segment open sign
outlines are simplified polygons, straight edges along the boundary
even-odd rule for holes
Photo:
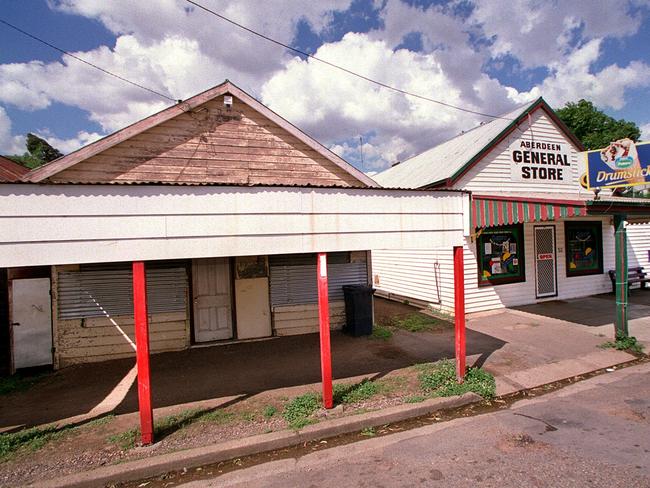
[[[552,260],[553,258],[553,254],[551,253],[542,253],[537,255],[537,259],[541,261],[542,260]]]

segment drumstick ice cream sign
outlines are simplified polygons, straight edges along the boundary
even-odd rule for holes
[[[634,143],[631,139],[625,138],[613,142],[606,148],[585,153],[587,168],[587,185],[589,189],[626,187],[638,185],[644,185],[650,183],[650,143]]]
[[[560,182],[565,183],[570,182],[572,177],[570,152],[568,144],[541,140],[525,139],[517,139],[510,145],[511,169],[511,181],[526,182]]]

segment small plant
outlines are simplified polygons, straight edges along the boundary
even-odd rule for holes
[[[287,404],[284,408],[283,417],[288,423],[291,428],[295,429],[299,429],[313,422],[309,417],[319,408],[319,396],[314,393],[309,393],[296,397]]]
[[[636,354],[640,354],[643,353],[643,344],[639,343],[634,336],[628,336],[617,331],[615,341],[608,341],[600,345],[599,347],[604,348],[614,348],[620,350],[629,351]]]
[[[368,427],[366,428],[365,428],[360,431],[360,435],[368,437],[373,437],[376,435],[376,431],[374,427]]]
[[[370,398],[379,392],[379,386],[375,383],[367,379],[365,379],[357,384],[335,384],[333,388],[333,396],[335,405],[343,403],[348,404],[360,402]]]
[[[0,395],[6,395],[13,392],[24,391],[45,378],[46,374],[42,374],[31,376],[23,376],[19,373],[8,377],[0,378]]]
[[[137,441],[140,436],[140,428],[134,428],[127,431],[117,434],[112,435],[108,437],[108,441],[118,445],[123,450],[127,450],[131,449],[136,446]]]
[[[268,405],[264,408],[263,412],[263,416],[267,419],[269,419],[273,417],[277,412],[278,411],[276,407],[272,405]]]
[[[389,328],[380,325],[374,324],[372,333],[370,337],[371,339],[384,340],[388,340],[392,337],[393,333]]]
[[[209,411],[201,415],[197,420],[203,422],[208,422],[220,424],[224,424],[234,420],[235,416],[233,412],[228,412],[222,409],[214,409],[216,410]]]
[[[493,376],[489,373],[479,368],[471,367],[466,370],[464,381],[463,383],[458,383],[456,378],[455,363],[451,360],[444,360],[420,368],[419,378],[422,390],[432,396],[449,396],[460,395],[467,392],[473,392],[487,399],[493,398],[496,394],[496,384]]]

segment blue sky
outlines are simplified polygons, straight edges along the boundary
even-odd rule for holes
[[[497,115],[542,94],[554,107],[585,97],[615,117],[636,121],[650,139],[650,20],[650,4],[647,0],[555,1],[520,0],[504,1],[357,0],[307,1],[203,0],[206,6],[281,41],[394,86],[478,111]],[[481,122],[486,119],[389,92],[295,55],[244,32],[179,0],[147,2],[88,0],[6,0],[0,18],[118,74],[177,98],[186,98],[228,78],[363,170],[373,171],[417,153]],[[66,153],[169,105],[169,101],[106,76],[0,24],[0,153],[21,152],[25,133],[35,131]],[[360,136],[365,160],[361,163]]]

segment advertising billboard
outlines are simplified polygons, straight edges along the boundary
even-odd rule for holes
[[[587,172],[587,185],[588,189],[611,188],[618,188],[650,184],[650,142],[635,143],[629,139],[622,139],[613,142],[606,148],[585,153]]]

